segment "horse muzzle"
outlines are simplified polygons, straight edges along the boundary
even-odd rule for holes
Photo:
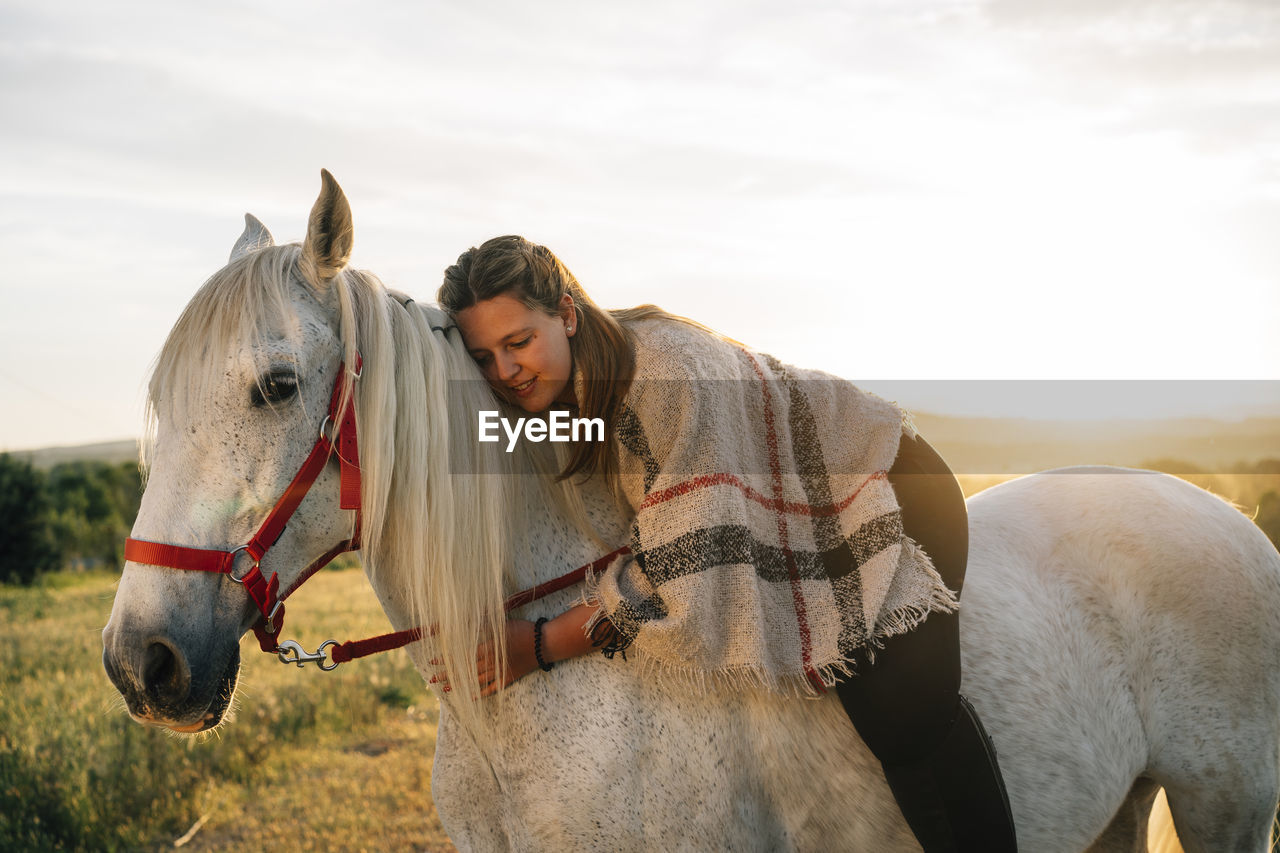
[[[202,655],[203,664],[193,669],[192,658],[175,639],[158,634],[130,636],[127,631],[116,631],[110,624],[104,632],[103,666],[108,676],[123,697],[131,717],[139,723],[166,727],[181,733],[193,733],[214,728],[221,722],[230,706],[236,685],[240,663],[239,645],[234,643],[220,653]]]

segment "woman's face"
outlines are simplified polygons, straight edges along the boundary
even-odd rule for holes
[[[561,303],[561,314],[553,316],[531,308],[510,295],[502,294],[459,311],[455,318],[469,352],[480,367],[486,378],[502,396],[529,412],[543,412],[555,402],[573,402],[572,359],[568,339],[577,331],[572,297],[565,295]]]

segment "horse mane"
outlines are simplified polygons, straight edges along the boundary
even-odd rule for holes
[[[410,647],[420,670],[440,670],[427,662],[437,658],[455,685],[477,685],[476,647],[485,641],[505,649],[505,598],[511,593],[512,531],[525,529],[526,488],[545,489],[545,499],[564,506],[571,489],[551,486],[559,464],[549,445],[520,442],[512,454],[502,444],[478,442],[476,412],[481,409],[509,410],[494,396],[446,315],[436,306],[418,304],[387,289],[373,274],[348,268],[335,277],[322,301],[336,300],[344,359],[350,366],[359,352],[364,368],[355,392],[362,475],[362,560],[371,578],[382,574],[385,588],[403,590],[403,599],[384,603],[416,625],[432,625],[431,635]],[[206,281],[180,316],[158,357],[149,386],[147,439],[144,443],[144,465],[151,452],[160,405],[201,405],[224,379],[225,360],[245,346],[301,349],[305,344],[291,304],[290,285],[303,282],[298,274],[299,244],[263,248],[236,259]],[[445,697],[463,725],[473,729],[485,722],[469,690],[461,689]]]

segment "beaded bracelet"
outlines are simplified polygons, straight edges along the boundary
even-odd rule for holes
[[[554,667],[554,663],[549,663],[545,662],[542,656],[542,631],[543,625],[549,620],[545,617],[539,617],[535,623],[534,636],[534,646],[535,658],[540,668],[545,672],[551,671]]]

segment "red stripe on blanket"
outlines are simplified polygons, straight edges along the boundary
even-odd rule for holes
[[[642,502],[640,510],[704,488],[720,485],[730,485],[739,489],[748,498],[771,510],[796,515],[812,517],[825,517],[837,515],[842,512],[856,499],[865,486],[874,480],[884,480],[888,472],[882,470],[870,475],[849,495],[837,503],[816,506],[809,504],[783,501],[779,498],[769,498],[750,487],[734,474],[722,472],[695,477],[658,492],[650,493]]]
[[[785,513],[780,511],[776,513],[780,546],[783,553],[791,585],[798,626],[801,634],[803,666],[806,676],[819,692],[825,692],[825,688],[812,666],[811,655],[811,636],[807,619],[807,612],[794,555],[790,547]],[[769,390],[768,381],[754,356],[743,350],[761,382],[762,395],[773,488],[777,501],[781,502],[783,493],[777,434],[775,429],[772,396]]]

